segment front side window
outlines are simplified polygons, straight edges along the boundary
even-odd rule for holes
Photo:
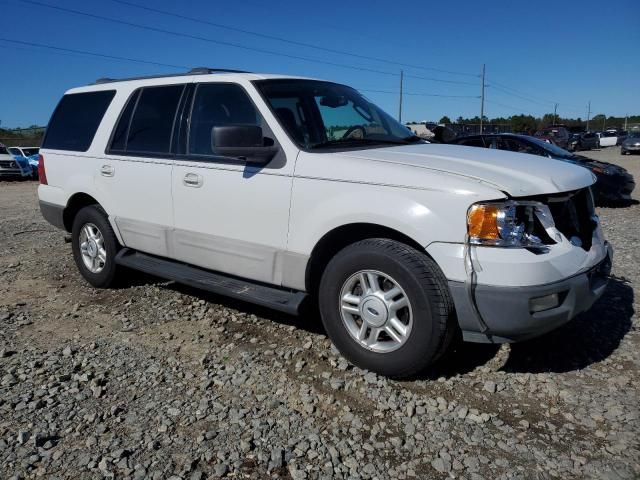
[[[536,155],[544,155],[543,151],[532,144],[513,138],[501,138],[500,141],[501,145],[499,148],[501,149],[519,153],[524,153]]]
[[[244,125],[261,126],[261,118],[246,92],[239,85],[218,83],[210,83],[208,84],[199,84],[195,92],[189,130],[188,147],[188,153],[192,155],[215,155],[212,144],[212,129],[217,126]]]
[[[17,156],[21,156],[23,155],[21,151],[19,149],[15,148],[10,148],[9,150],[11,154]]]
[[[56,108],[47,128],[43,143],[42,148],[72,151],[88,151],[100,123],[115,94],[115,90],[107,90],[65,95]]]
[[[280,79],[256,81],[255,84],[282,125],[294,142],[303,148],[312,150],[361,148],[364,146],[377,147],[423,142],[409,130],[353,89],[342,85],[322,81]]]
[[[466,146],[479,147],[485,147],[485,145],[482,139],[483,138],[478,137],[477,138],[473,138],[463,139],[458,142],[458,144]]]

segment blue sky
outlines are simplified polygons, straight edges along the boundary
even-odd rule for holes
[[[492,117],[523,113],[538,115],[553,111],[553,102],[559,102],[559,115],[585,118],[587,101],[591,100],[592,112],[613,115],[640,114],[640,1],[624,0],[612,4],[601,1],[544,2],[486,1],[439,1],[397,2],[362,0],[313,2],[279,0],[210,1],[126,0],[133,3],[251,31],[360,55],[418,66],[478,75],[483,62],[486,66],[486,115]],[[1,38],[181,66],[209,66],[318,77],[353,85],[390,113],[397,116],[400,67],[405,71],[404,91],[410,94],[404,97],[403,120],[437,120],[445,114],[452,118],[479,115],[480,78],[408,67],[294,45],[139,9],[110,0],[40,0],[36,1],[172,31],[341,65],[328,65],[160,33],[63,12],[14,0],[0,0],[2,19]],[[0,118],[2,127],[18,127],[46,123],[61,94],[68,88],[93,82],[98,77],[120,77],[173,72],[181,69],[84,56],[0,41]],[[424,94],[469,96],[473,98],[432,97]],[[374,70],[384,73],[352,69],[345,66]]]

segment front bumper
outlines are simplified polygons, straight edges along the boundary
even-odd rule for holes
[[[605,291],[612,264],[612,249],[607,242],[605,257],[595,266],[583,273],[546,285],[516,287],[477,285],[470,296],[465,282],[449,281],[449,285],[464,340],[473,342],[494,343],[516,342],[533,338],[548,332],[566,323],[582,312],[588,310]],[[531,300],[546,296],[558,293],[560,300],[559,305],[544,311],[532,312]],[[472,298],[475,300],[476,311]]]
[[[631,195],[636,186],[634,177],[627,173],[626,174],[616,175],[603,175],[599,176],[598,181],[595,186],[595,193],[597,196],[598,201],[610,201],[614,202],[622,200],[631,200]]]
[[[12,169],[14,168],[0,168],[0,177],[6,177],[4,178],[14,177],[12,178],[18,177],[23,178],[21,177],[29,176],[20,169],[18,168]]]

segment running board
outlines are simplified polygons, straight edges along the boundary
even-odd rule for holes
[[[115,258],[116,264],[156,276],[217,294],[245,301],[293,315],[297,315],[302,301],[306,298],[307,294],[303,292],[294,292],[235,278],[178,262],[146,254],[127,248],[122,248]]]

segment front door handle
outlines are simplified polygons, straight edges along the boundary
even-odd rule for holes
[[[193,173],[187,173],[183,178],[183,183],[185,186],[198,188],[202,186],[203,182],[203,180],[201,176],[197,174]]]
[[[115,172],[115,168],[110,165],[106,164],[101,167],[100,172],[102,176],[109,177],[113,177]]]

